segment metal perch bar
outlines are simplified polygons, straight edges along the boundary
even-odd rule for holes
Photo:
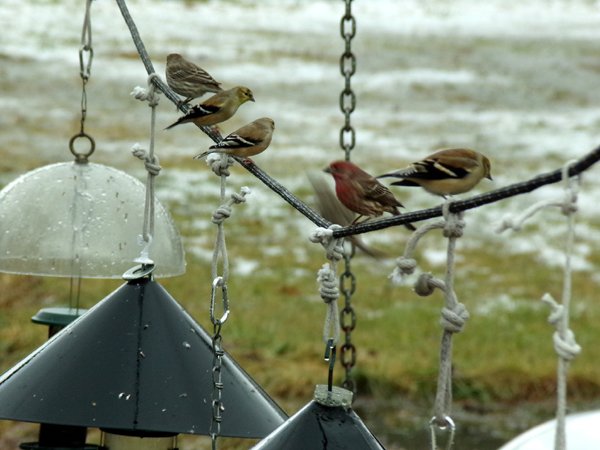
[[[530,192],[542,186],[558,182],[562,179],[562,168],[539,175],[529,180],[517,183],[466,199],[452,202],[449,211],[454,213],[478,207],[514,196]],[[238,163],[257,178],[270,189],[316,225],[322,227],[329,227],[331,223],[322,217],[314,210],[301,201],[286,188],[250,160],[235,157]],[[345,227],[333,232],[333,236],[337,238],[359,234],[442,216],[442,206],[406,213],[401,215]],[[155,72],[154,68],[124,0],[116,0],[129,30],[140,57],[149,75]],[[571,165],[568,172],[569,176],[575,176],[585,171],[600,160],[600,147],[597,147]],[[158,77],[153,77],[153,81],[156,87],[184,113],[188,111],[187,105],[181,105],[180,100],[174,92]],[[198,127],[217,143],[222,138],[217,131],[208,127]]]

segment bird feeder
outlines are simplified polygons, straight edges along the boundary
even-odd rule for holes
[[[0,191],[0,222],[3,228],[0,234],[0,271],[19,274],[87,278],[120,278],[140,253],[141,246],[138,240],[143,221],[145,186],[138,180],[123,172],[107,166],[93,163],[65,162],[45,166],[22,175]],[[152,244],[152,252],[156,267],[155,275],[161,277],[177,276],[185,272],[184,254],[180,237],[166,209],[156,200],[155,207],[155,233]]]
[[[212,416],[211,398],[213,386],[211,338],[156,281],[145,277],[129,281],[97,304],[0,377],[0,419],[63,425],[67,427],[100,427],[106,434],[139,438],[159,437],[167,440],[180,433],[209,435]],[[226,408],[221,429],[221,436],[255,438],[264,437],[281,425],[287,416],[235,361],[226,352],[222,360],[223,403]]]
[[[254,450],[300,450],[324,448],[331,450],[383,450],[384,448],[373,434],[369,431],[360,418],[351,408],[352,392],[342,388],[332,386],[330,391],[327,385],[317,385],[315,391],[314,399],[295,414],[276,430],[251,449]]]

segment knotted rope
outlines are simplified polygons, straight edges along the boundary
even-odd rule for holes
[[[441,311],[440,324],[443,331],[440,349],[440,365],[434,409],[434,415],[430,422],[431,444],[433,450],[437,450],[436,435],[437,430],[450,430],[446,448],[450,449],[453,445],[454,435],[454,423],[449,415],[452,401],[452,335],[462,331],[469,316],[468,312],[464,304],[458,302],[454,289],[454,269],[456,240],[462,236],[465,225],[462,212],[456,213],[450,212],[450,201],[446,201],[442,207],[443,219],[422,225],[413,233],[407,242],[403,256],[396,260],[396,266],[390,276],[395,282],[403,281],[408,275],[413,274],[417,264],[413,257],[417,244],[424,235],[435,229],[443,229],[443,234],[448,240],[447,251],[446,272],[444,280],[436,278],[430,273],[424,273],[420,274],[413,286],[415,293],[420,296],[430,296],[437,288],[444,293],[445,304]]]
[[[563,200],[548,200],[539,202],[533,205],[517,217],[505,217],[496,231],[501,232],[509,228],[519,231],[525,221],[541,210],[548,207],[558,207],[567,218],[567,229],[563,283],[562,304],[558,304],[548,292],[542,296],[542,301],[550,306],[551,312],[548,321],[557,329],[553,334],[553,345],[558,356],[557,375],[557,402],[555,442],[555,450],[566,450],[567,375],[569,364],[581,351],[581,347],[576,342],[574,333],[569,327],[569,314],[572,285],[572,275],[571,260],[574,244],[574,228],[580,177],[569,178],[570,167],[575,163],[571,161],[562,167],[562,178],[564,185]]]
[[[323,339],[325,343],[337,344],[340,334],[340,329],[339,312],[337,302],[340,293],[339,288],[339,283],[337,275],[337,264],[344,256],[343,238],[338,239],[333,237],[333,231],[342,227],[335,224],[327,228],[318,228],[313,231],[309,237],[309,240],[314,243],[320,243],[324,248],[326,252],[326,256],[329,261],[320,268],[317,275],[317,281],[319,284],[319,291],[320,295],[327,307],[323,331]]]
[[[146,193],[142,234],[140,237],[140,245],[143,245],[140,256],[133,261],[149,265],[154,263],[150,256],[150,248],[152,243],[154,231],[155,207],[155,196],[154,181],[155,177],[159,175],[161,168],[158,157],[154,155],[155,135],[156,108],[159,102],[159,97],[160,91],[157,91],[152,81],[156,74],[151,74],[147,79],[148,88],[143,88],[136,85],[131,94],[135,98],[141,101],[147,101],[151,109],[150,140],[148,151],[144,150],[137,142],[132,148],[132,155],[144,162],[144,167],[148,173],[146,181]]]

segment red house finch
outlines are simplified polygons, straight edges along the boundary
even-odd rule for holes
[[[384,212],[388,212],[394,215],[400,215],[398,208],[403,206],[394,196],[389,189],[380,183],[372,176],[354,164],[348,161],[334,161],[324,171],[332,174],[335,181],[335,185],[336,195],[342,204],[359,215],[352,223],[356,223],[362,216],[366,216],[367,218],[381,216]],[[413,229],[412,225],[407,224],[406,226]]]
[[[223,140],[212,146],[205,152],[194,157],[196,159],[202,158],[211,153],[224,153],[230,155],[246,158],[259,154],[267,148],[271,141],[274,128],[274,121],[268,117],[263,117],[252,122],[242,127],[225,137]]]
[[[484,177],[492,180],[490,160],[485,156],[472,150],[458,148],[440,150],[420,161],[414,162],[405,168],[379,176],[378,178],[388,177],[399,178],[403,180],[391,183],[392,185],[411,186],[420,186],[430,193],[444,197],[467,192],[477,185]]]
[[[322,173],[318,172],[310,171],[307,176],[315,192],[316,206],[322,217],[331,222],[343,226],[347,226],[351,224],[357,215],[344,206],[338,199],[328,180]],[[385,253],[368,245],[361,239],[360,235],[351,235],[348,238],[355,246],[369,256],[376,258],[384,257]]]
[[[216,93],[222,91],[220,84],[209,74],[204,70],[195,64],[187,60],[179,54],[173,53],[167,56],[166,70],[165,72],[167,84],[176,93],[185,97],[182,104],[187,103],[195,98],[200,97],[209,92]]]
[[[199,126],[211,126],[225,121],[233,116],[241,105],[248,101],[255,101],[252,92],[249,88],[237,86],[231,89],[222,91],[207,99],[206,101],[191,108],[188,113],[181,117],[175,122],[165,129],[169,129],[177,125],[185,123],[192,122]]]

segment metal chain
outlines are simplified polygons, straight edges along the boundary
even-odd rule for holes
[[[93,57],[91,18],[90,10],[92,0],[87,0],[81,39],[81,45],[79,49],[80,75],[82,82],[81,109],[80,128],[79,133],[73,136],[69,143],[69,148],[71,152],[76,158],[76,162],[81,163],[87,163],[89,156],[95,151],[95,142],[93,138],[85,132],[85,122],[87,115],[87,95],[86,86],[91,75],[91,68]],[[76,150],[74,145],[76,140],[80,138],[87,140],[89,147],[86,151],[81,152]]]
[[[213,324],[212,349],[213,354],[212,367],[212,379],[213,383],[212,402],[212,419],[210,431],[212,450],[217,450],[217,441],[221,431],[221,425],[225,408],[222,399],[222,392],[224,385],[222,381],[222,358],[224,354],[222,347],[222,338],[221,331],[223,323],[227,320],[229,313],[229,303],[227,291],[227,286],[223,278],[219,276],[214,279],[212,284],[210,308],[210,319]],[[223,312],[220,318],[215,318],[215,307],[218,287],[221,291],[221,295]]]
[[[340,290],[344,298],[344,305],[340,315],[340,324],[341,328],[344,333],[344,342],[341,346],[340,351],[340,361],[345,370],[345,376],[341,386],[355,393],[357,392],[355,380],[352,377],[352,371],[356,363],[356,348],[352,341],[352,333],[356,326],[356,314],[352,304],[352,298],[356,290],[356,276],[352,273],[350,264],[355,247],[352,245],[352,255],[344,255],[345,270],[340,276]]]
[[[352,0],[345,0],[345,12],[340,23],[340,32],[345,43],[345,47],[340,59],[340,71],[346,82],[340,96],[340,108],[344,116],[344,124],[340,131],[340,146],[345,154],[345,160],[349,161],[356,142],[356,132],[351,123],[351,115],[356,107],[356,96],[351,86],[351,79],[356,71],[356,58],[352,50],[352,40],[356,34],[356,20],[352,13]],[[339,280],[341,292],[344,298],[344,306],[340,315],[340,324],[345,336],[344,342],[340,349],[340,362],[345,370],[345,374],[342,386],[356,394],[356,384],[351,374],[356,362],[356,348],[352,341],[352,333],[356,325],[356,314],[352,304],[352,298],[356,289],[356,278],[351,269],[351,261],[355,251],[354,245],[352,245],[351,254],[344,256],[345,269]]]
[[[340,29],[341,35],[345,42],[345,48],[340,59],[340,71],[345,80],[345,85],[340,95],[340,108],[345,117],[345,122],[340,131],[340,145],[345,153],[345,159],[349,161],[351,152],[355,146],[356,138],[356,134],[354,129],[351,124],[351,113],[355,110],[356,104],[356,96],[351,87],[351,77],[356,73],[356,58],[352,51],[351,43],[356,34],[356,21],[351,10],[352,0],[345,0],[345,13],[340,22]]]

